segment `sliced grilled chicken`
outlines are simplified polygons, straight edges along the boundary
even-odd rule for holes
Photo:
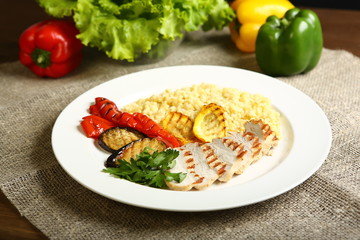
[[[254,162],[261,158],[262,156],[262,147],[258,137],[253,136],[249,137],[249,135],[245,133],[240,133],[230,132],[228,138],[233,140],[239,144],[241,144],[246,152],[240,165],[235,172],[236,174],[240,174],[249,166]]]
[[[187,175],[185,179],[180,183],[175,182],[171,181],[172,182],[166,182],[167,185],[170,189],[180,191],[187,191],[193,188],[193,186],[199,184],[203,181],[204,177],[195,172],[195,165],[196,167],[195,161],[193,155],[190,151],[183,148],[179,148],[176,150],[179,150],[179,155],[176,159],[176,163],[175,167],[169,170],[170,172],[175,173],[182,172],[187,173]]]
[[[205,189],[214,183],[224,171],[225,164],[220,162],[217,157],[211,149],[207,149],[206,146],[202,146],[198,143],[191,143],[184,145],[184,149],[185,149],[191,152],[193,157],[195,161],[195,166],[194,170],[200,175],[204,177],[202,181],[194,185],[195,188],[199,190]]]
[[[278,143],[278,139],[274,133],[267,124],[264,124],[261,120],[257,121],[252,120],[246,123],[244,133],[229,132],[227,137],[213,139],[211,143],[199,144],[201,143],[190,143],[185,145],[178,149],[180,152],[179,156],[176,160],[176,166],[169,171],[174,172],[184,172],[188,173],[186,179],[180,183],[168,182],[169,189],[185,191],[194,188],[201,190],[210,186],[217,180],[222,182],[226,182],[230,180],[234,174],[241,174],[249,165],[258,160],[264,155],[271,155],[271,151]]]
[[[242,160],[240,166],[236,169],[235,174],[239,174],[243,173],[244,170],[254,162],[261,158],[262,154],[261,153],[261,145],[258,138],[256,137],[249,139],[242,133],[229,132],[229,136],[227,138],[234,141],[239,144],[243,147],[243,151],[245,151],[244,156],[243,154]]]
[[[226,182],[230,180],[234,174],[240,167],[244,159],[246,152],[244,148],[243,144],[237,142],[231,139],[227,138],[218,138],[213,140],[211,143],[206,144],[213,148],[215,153],[221,162],[225,163],[224,173],[219,177],[218,181]]]
[[[251,138],[252,137],[258,137],[260,142],[262,146],[262,154],[265,155],[272,155],[272,152],[273,148],[277,146],[279,140],[276,135],[271,129],[269,125],[264,123],[262,120],[252,120],[245,123],[245,132],[244,134]]]

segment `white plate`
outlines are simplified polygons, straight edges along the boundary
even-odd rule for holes
[[[227,67],[213,66],[178,66],[161,68],[143,71],[123,76],[104,83],[82,94],[66,107],[59,116],[54,126],[52,134],[52,144],[54,153],[60,164],[69,175],[85,187],[99,194],[111,199],[128,204],[147,208],[171,211],[206,211],[233,208],[255,203],[274,197],[287,191],[300,184],[312,175],[322,164],[326,158],[330,149],[332,136],[330,125],[326,116],[317,104],[302,92],[276,79],[257,73],[245,70]],[[143,97],[147,97],[155,93],[159,93],[168,88],[175,89],[203,82],[213,83],[221,87],[230,87],[253,93],[259,93],[269,98],[272,102],[274,107],[281,113],[282,130],[283,138],[271,157],[265,157],[248,168],[243,175],[235,176],[229,183],[215,184],[206,190],[182,192],[151,188],[113,177],[100,171],[104,168],[104,162],[109,155],[96,146],[93,140],[85,137],[79,124],[83,116],[88,115],[87,109],[96,97],[105,97],[112,100],[120,107]]]

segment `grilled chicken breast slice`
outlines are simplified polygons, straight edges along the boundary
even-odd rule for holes
[[[204,177],[195,172],[195,161],[193,155],[190,151],[181,147],[176,149],[179,151],[179,156],[175,159],[176,161],[176,166],[169,170],[169,172],[174,173],[182,172],[187,174],[184,180],[180,183],[175,182],[173,181],[169,182],[165,182],[170,189],[174,190],[183,191],[187,191],[193,188],[193,186],[198,184],[202,182],[204,178]]]
[[[231,139],[227,138],[218,138],[211,141],[213,142],[206,144],[213,148],[215,153],[222,162],[226,164],[224,173],[219,177],[218,181],[226,182],[230,180],[234,174],[240,167],[244,159],[245,153],[246,155],[246,150],[244,150],[244,146]]]
[[[219,177],[223,172],[224,164],[220,164],[222,163],[217,160],[217,157],[211,149],[206,150],[206,147],[198,143],[191,143],[184,145],[185,149],[191,152],[195,161],[195,172],[203,177],[204,177],[203,181],[198,183],[194,185],[194,188],[201,190],[206,188],[213,184]],[[216,167],[216,162],[220,163]]]
[[[272,149],[278,145],[279,140],[276,135],[271,129],[269,125],[264,123],[262,120],[251,120],[247,122],[246,122],[244,126],[245,126],[245,135],[250,138],[255,136],[260,139],[259,140],[262,146],[262,154],[265,155],[272,155]]]
[[[240,174],[249,166],[254,162],[261,158],[262,156],[262,147],[258,138],[257,137],[253,137],[249,138],[244,133],[229,132],[229,136],[227,138],[231,139],[239,144],[241,144],[246,152],[243,157],[243,160],[240,165],[235,172],[236,174]]]

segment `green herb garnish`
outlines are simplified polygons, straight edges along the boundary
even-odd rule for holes
[[[112,168],[106,168],[101,171],[111,174],[116,177],[129,180],[129,181],[152,187],[159,188],[166,188],[166,184],[165,181],[173,181],[180,182],[184,180],[186,176],[186,173],[171,173],[167,171],[175,166],[176,162],[175,159],[179,156],[179,151],[172,149],[168,149],[162,152],[156,151],[150,154],[147,147],[135,159],[131,158],[129,162],[125,160],[118,160],[118,167]]]

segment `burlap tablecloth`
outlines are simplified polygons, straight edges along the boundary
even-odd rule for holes
[[[254,54],[243,54],[235,49],[226,31],[221,32],[197,33],[188,36],[177,50],[163,61],[151,64],[126,64],[106,58],[103,54],[91,49],[85,50],[85,59],[81,67],[67,77],[56,80],[37,78],[18,62],[0,64],[1,92],[0,96],[1,108],[0,116],[1,132],[0,159],[1,163],[0,176],[1,189],[23,216],[27,219],[51,239],[360,239],[360,91],[360,59],[345,51],[324,49],[320,62],[314,70],[306,74],[279,79],[303,91],[317,102],[329,118],[333,132],[333,143],[329,156],[321,168],[310,178],[287,193],[261,203],[229,210],[195,213],[164,212],[129,206],[103,197],[86,189],[69,177],[59,165],[53,154],[51,144],[51,135],[52,127],[59,113],[76,97],[87,90],[113,78],[132,72],[163,66],[193,64],[204,64],[228,66],[260,71],[256,63]]]

